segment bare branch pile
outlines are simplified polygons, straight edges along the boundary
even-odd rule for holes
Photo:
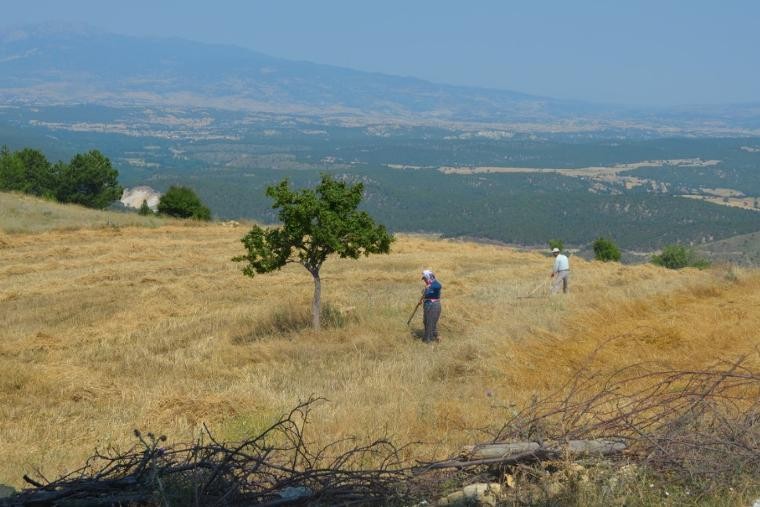
[[[303,434],[316,398],[302,403],[259,435],[236,445],[217,442],[207,430],[202,441],[171,447],[165,446],[165,438],[136,433],[139,444],[127,452],[96,453],[80,470],[52,482],[23,477],[33,486],[0,505],[64,505],[85,501],[87,505],[247,505],[270,506],[295,505],[409,505],[419,500],[440,497],[447,489],[483,486],[490,495],[503,479],[524,466],[542,467],[548,462],[582,460],[595,463],[637,464],[639,468],[703,492],[722,491],[738,481],[760,481],[760,376],[752,371],[746,357],[702,370],[668,370],[641,363],[609,373],[582,367],[560,390],[513,413],[489,442],[468,447],[458,456],[437,462],[409,462],[410,449],[397,447],[384,438],[362,446],[349,439],[314,450]]]
[[[536,455],[553,447],[546,442],[598,441],[619,442],[625,447],[624,459],[646,466],[651,470],[687,481],[697,480],[706,485],[728,484],[737,477],[748,476],[760,477],[760,376],[751,370],[746,356],[732,362],[722,362],[703,370],[673,370],[653,368],[644,364],[633,365],[610,373],[580,369],[561,390],[541,400],[535,399],[529,406],[513,415],[495,435],[494,442],[524,440],[538,443],[537,450],[531,452]]]
[[[139,444],[127,452],[96,454],[80,469],[62,478],[49,482],[23,477],[33,487],[8,500],[5,505],[65,505],[85,501],[90,505],[245,505],[274,506],[313,503],[327,505],[360,503],[364,505],[377,504],[402,495],[401,487],[409,472],[400,465],[399,450],[386,440],[380,440],[343,451],[333,452],[341,443],[344,449],[351,442],[339,442],[312,452],[303,436],[312,406],[318,399],[311,399],[301,404],[256,437],[232,446],[216,441],[208,431],[205,436],[209,441],[164,448],[165,437],[145,436],[135,430]]]

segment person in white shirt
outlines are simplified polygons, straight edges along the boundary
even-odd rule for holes
[[[553,269],[550,277],[554,279],[551,286],[551,293],[554,294],[558,293],[561,284],[563,293],[568,293],[569,265],[569,261],[566,255],[562,254],[559,249],[555,247],[551,250],[555,258]]]

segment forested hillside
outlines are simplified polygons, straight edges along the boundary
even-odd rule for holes
[[[348,126],[313,117],[268,115],[210,109],[144,109],[84,105],[0,109],[0,141],[16,151],[28,146],[43,150],[51,160],[72,158],[76,153],[98,149],[110,158],[123,186],[147,185],[163,192],[173,185],[193,187],[218,218],[274,220],[264,188],[287,177],[297,186],[312,185],[323,172],[365,183],[365,207],[393,230],[484,238],[509,243],[544,246],[549,238],[562,238],[568,246],[583,247],[600,235],[609,236],[627,250],[650,251],[671,243],[699,244],[760,231],[760,213],[701,201],[701,197],[738,196],[752,204],[760,194],[760,139],[753,137],[666,137],[642,130],[535,134],[490,127],[429,127],[395,124]],[[682,199],[684,193],[697,199]]]
[[[581,246],[601,235],[612,237],[625,249],[651,250],[673,242],[700,243],[756,231],[760,228],[760,214],[752,211],[725,207],[703,202],[664,195],[637,194],[617,195],[591,193],[581,179],[556,175],[495,174],[485,175],[446,175],[434,170],[355,169],[335,172],[339,176],[364,182],[366,190],[365,209],[397,231],[440,233],[446,236],[466,236],[527,245],[545,245],[549,238],[562,238],[570,246]],[[197,188],[205,201],[222,217],[254,216],[271,222],[274,218],[264,193],[265,186],[287,175],[298,186],[312,185],[318,178],[318,174],[302,171],[288,173],[261,170],[236,177],[230,172],[207,172],[184,176]],[[161,176],[154,181],[160,187],[181,179]]]

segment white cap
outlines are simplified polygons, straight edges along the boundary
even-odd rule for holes
[[[422,271],[422,278],[428,280],[434,276],[433,271],[429,269],[426,269]]]
[[[560,251],[560,249],[556,247],[555,247],[551,250],[553,254],[554,253],[559,253]]]

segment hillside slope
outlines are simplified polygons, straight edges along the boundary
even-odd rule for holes
[[[482,429],[502,425],[506,408],[559,387],[593,350],[603,346],[598,358],[610,369],[645,360],[669,367],[697,367],[753,351],[760,322],[760,274],[754,271],[669,271],[649,265],[627,266],[589,262],[574,257],[570,296],[519,298],[545,283],[552,259],[501,247],[402,235],[389,254],[355,261],[331,259],[324,266],[323,293],[333,325],[317,334],[305,328],[312,287],[309,274],[298,265],[250,281],[229,258],[240,253],[243,230],[215,224],[192,227],[171,224],[159,227],[86,228],[6,235],[0,245],[0,310],[4,323],[0,335],[0,483],[20,484],[21,475],[36,467],[52,477],[80,464],[96,446],[131,444],[134,427],[168,435],[171,442],[191,440],[205,423],[221,439],[239,439],[266,426],[299,401],[314,395],[327,397],[314,414],[311,437],[323,444],[346,436],[373,437],[389,434],[396,442],[421,441],[419,453],[440,457],[483,437]],[[419,271],[427,266],[436,270],[445,288],[441,344],[425,347],[416,337],[421,325],[418,314],[410,330],[405,324],[419,294]]]
[[[760,233],[749,233],[730,237],[722,240],[709,243],[700,247],[700,250],[710,259],[720,262],[730,262],[756,266],[760,265]]]
[[[169,221],[158,217],[141,216],[133,212],[117,212],[96,210],[73,204],[63,204],[51,201],[46,201],[32,196],[16,193],[0,192],[0,232],[9,233],[24,233],[39,232],[51,230],[131,226],[143,226],[154,227]]]

